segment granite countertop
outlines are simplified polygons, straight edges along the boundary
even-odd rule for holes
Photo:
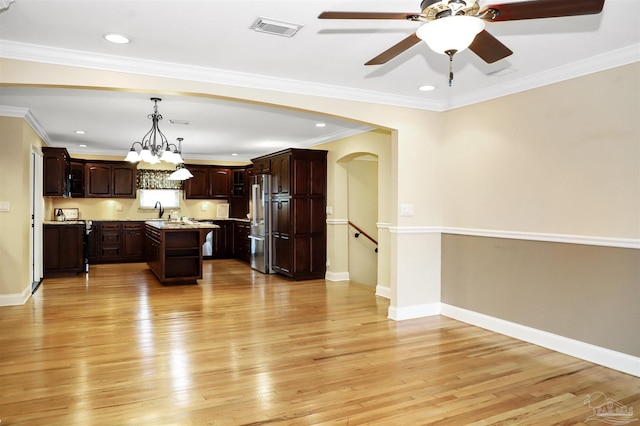
[[[116,219],[89,219],[86,221],[101,222],[143,222],[152,221],[165,222],[169,222],[169,220],[164,218],[163,219],[153,218],[120,218]],[[189,221],[196,223],[196,222],[211,221],[234,221],[250,223],[250,219],[237,218],[193,218]],[[170,220],[171,223],[176,223],[177,221]],[[70,220],[65,222],[71,222]]]
[[[85,221],[83,220],[68,220],[66,221],[44,221],[43,224],[48,225],[85,225]]]
[[[184,221],[173,221],[151,220],[146,220],[145,223],[158,229],[218,229],[221,227],[218,225],[198,222]]]

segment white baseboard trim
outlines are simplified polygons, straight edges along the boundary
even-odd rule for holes
[[[388,299],[392,298],[391,297],[391,291],[390,287],[386,287],[379,285],[377,285],[375,294],[378,296]]]
[[[636,376],[640,378],[640,358],[572,339],[497,318],[476,312],[442,303],[440,310],[442,315],[476,326],[521,340],[581,359]]]
[[[346,281],[350,279],[349,272],[338,272],[326,271],[325,275],[325,279],[329,281]]]
[[[440,314],[440,303],[432,303],[428,304],[416,305],[405,307],[390,306],[388,310],[388,318],[397,321],[412,319],[416,318],[432,316]]]
[[[28,301],[31,296],[31,286],[27,286],[21,293],[9,294],[0,295],[0,307],[8,306],[12,306],[23,305]]]

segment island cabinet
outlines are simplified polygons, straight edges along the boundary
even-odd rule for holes
[[[326,161],[327,151],[317,150],[289,149],[252,160],[255,172],[256,164],[266,164],[265,160],[269,160],[272,183],[271,195],[273,268],[276,272],[295,279],[311,279],[324,278],[326,270],[326,184],[327,166]]]
[[[64,224],[45,224],[43,227],[43,266],[44,278],[76,274],[84,272],[83,240],[85,228],[84,224]]]
[[[192,226],[172,225],[157,221],[149,221],[146,225],[146,237],[147,263],[150,269],[162,284],[182,284],[193,283],[202,278],[202,266],[203,262],[202,251],[202,245],[204,237],[209,228],[215,228],[215,225],[204,225]]]
[[[136,165],[128,162],[93,161],[85,163],[85,197],[90,198],[136,198],[136,178],[137,170]]]
[[[69,196],[70,157],[66,149],[62,148],[42,147],[43,157],[43,196],[61,197],[65,197]]]

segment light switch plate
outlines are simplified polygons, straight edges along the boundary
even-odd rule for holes
[[[10,202],[6,201],[2,201],[1,203],[0,201],[0,211],[6,212],[10,211]]]
[[[414,215],[414,205],[412,204],[401,204],[400,209],[400,215],[402,216],[409,217]]]

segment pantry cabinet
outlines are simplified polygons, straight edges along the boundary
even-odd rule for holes
[[[255,172],[256,164],[261,164],[262,169],[268,160],[272,180],[271,201],[273,248],[273,267],[276,272],[295,279],[309,279],[324,278],[326,270],[326,184],[327,166],[326,161],[327,151],[298,149],[289,149],[252,160]]]

